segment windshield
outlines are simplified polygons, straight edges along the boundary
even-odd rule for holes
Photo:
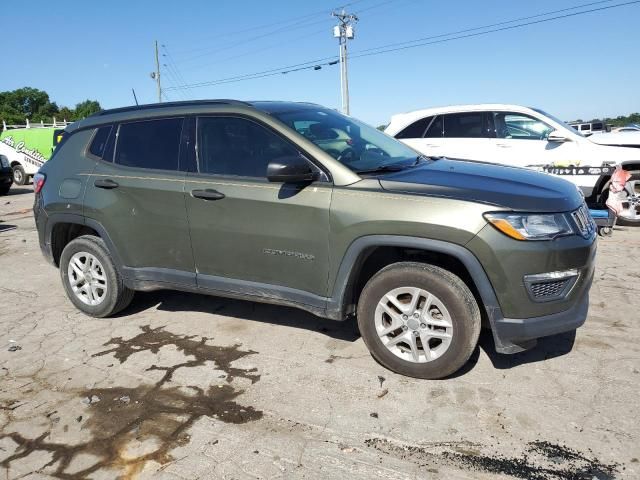
[[[579,136],[584,137],[584,135],[575,127],[570,127],[567,123],[548,113],[540,109],[533,108],[533,110],[545,116],[558,124],[566,130],[570,131],[571,133]]]
[[[274,116],[322,149],[334,158],[355,172],[360,173],[386,169],[407,167],[416,163],[419,154],[405,145],[374,128],[366,124],[332,110],[319,107],[279,112],[269,112]]]

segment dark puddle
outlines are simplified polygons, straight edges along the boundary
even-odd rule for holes
[[[48,441],[50,431],[36,438],[27,438],[17,433],[3,434],[0,438],[10,438],[19,445],[15,453],[0,462],[0,466],[8,468],[13,461],[27,457],[35,452],[50,454],[51,459],[44,468],[50,467],[54,476],[65,479],[78,479],[87,478],[96,471],[109,469],[121,472],[121,478],[133,477],[149,460],[164,464],[172,461],[171,450],[189,442],[188,429],[200,418],[209,417],[230,423],[240,424],[261,419],[262,412],[237,403],[236,399],[243,391],[234,389],[229,383],[235,378],[245,378],[254,383],[261,377],[252,369],[244,369],[231,366],[233,362],[256,352],[239,350],[239,345],[221,347],[207,344],[207,339],[194,336],[180,336],[167,331],[162,327],[154,329],[144,325],[140,334],[130,339],[114,338],[105,344],[109,349],[92,355],[96,357],[111,354],[122,363],[136,353],[147,351],[157,354],[163,346],[174,346],[187,357],[185,361],[169,367],[153,366],[148,369],[164,371],[162,378],[154,384],[128,388],[106,388],[73,392],[88,405],[86,418],[73,416],[66,423],[81,423],[82,429],[89,429],[92,439],[84,443],[69,445]],[[206,389],[196,386],[171,387],[166,385],[177,369],[201,366],[213,361],[216,368],[225,372],[227,384],[210,386]],[[81,454],[90,454],[94,460],[75,464]]]
[[[365,440],[366,445],[388,455],[414,462],[425,468],[441,465],[445,465],[471,471],[479,471],[506,475],[516,478],[531,480],[613,480],[619,468],[619,464],[605,464],[567,447],[542,441],[528,443],[524,453],[519,457],[492,456],[482,455],[479,451],[455,447],[451,450],[438,451],[424,447],[396,444],[384,439],[373,438]]]

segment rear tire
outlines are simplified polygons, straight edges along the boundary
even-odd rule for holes
[[[21,165],[15,165],[13,167],[14,183],[17,185],[23,186],[27,184],[28,182],[29,177],[26,173],[24,169]]]
[[[358,302],[357,316],[359,329],[364,341],[374,358],[385,367],[399,374],[424,379],[438,379],[449,376],[461,368],[469,359],[477,344],[481,326],[481,315],[473,294],[462,280],[451,272],[432,265],[412,262],[402,262],[387,266],[371,278],[364,288]],[[404,292],[418,292],[416,295]],[[388,334],[396,326],[400,327]]]
[[[70,300],[77,308],[87,315],[98,318],[102,318],[114,315],[128,306],[133,299],[134,291],[125,286],[124,282],[113,261],[103,240],[96,236],[85,235],[72,240],[63,250],[60,259],[60,273],[63,285]]]

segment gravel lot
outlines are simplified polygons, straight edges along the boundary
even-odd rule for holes
[[[415,380],[395,375],[378,365],[369,355],[353,322],[333,323],[293,309],[167,291],[138,294],[132,305],[116,319],[98,320],[83,316],[67,301],[57,272],[41,255],[31,210],[33,195],[30,188],[15,188],[0,200],[0,464],[7,478],[56,476],[63,478],[253,478],[394,479],[417,478],[470,479],[503,478],[562,479],[640,478],[640,388],[640,229],[617,228],[612,238],[601,239],[589,320],[576,334],[543,339],[534,350],[510,357],[494,353],[491,336],[483,333],[481,343],[467,367],[453,378],[442,381]]]

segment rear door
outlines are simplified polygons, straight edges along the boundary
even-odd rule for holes
[[[251,119],[234,116],[204,116],[197,119],[197,147],[199,171],[187,177],[186,199],[199,286],[211,289],[264,292],[260,286],[271,288],[275,286],[304,291],[317,296],[326,296],[328,268],[328,227],[332,185],[326,179],[304,185],[294,185],[269,182],[266,177],[267,166],[270,161],[299,154],[297,147],[275,131]],[[306,303],[304,294],[300,301]]]
[[[185,174],[180,167],[181,155],[186,153],[183,130],[184,118],[163,118],[123,123],[98,129],[87,154],[98,160],[96,167],[88,183],[85,198],[85,216],[98,222],[103,226],[116,248],[125,269],[125,275],[134,277],[140,280],[156,280],[163,277],[166,281],[195,285],[195,274],[184,197]]]

